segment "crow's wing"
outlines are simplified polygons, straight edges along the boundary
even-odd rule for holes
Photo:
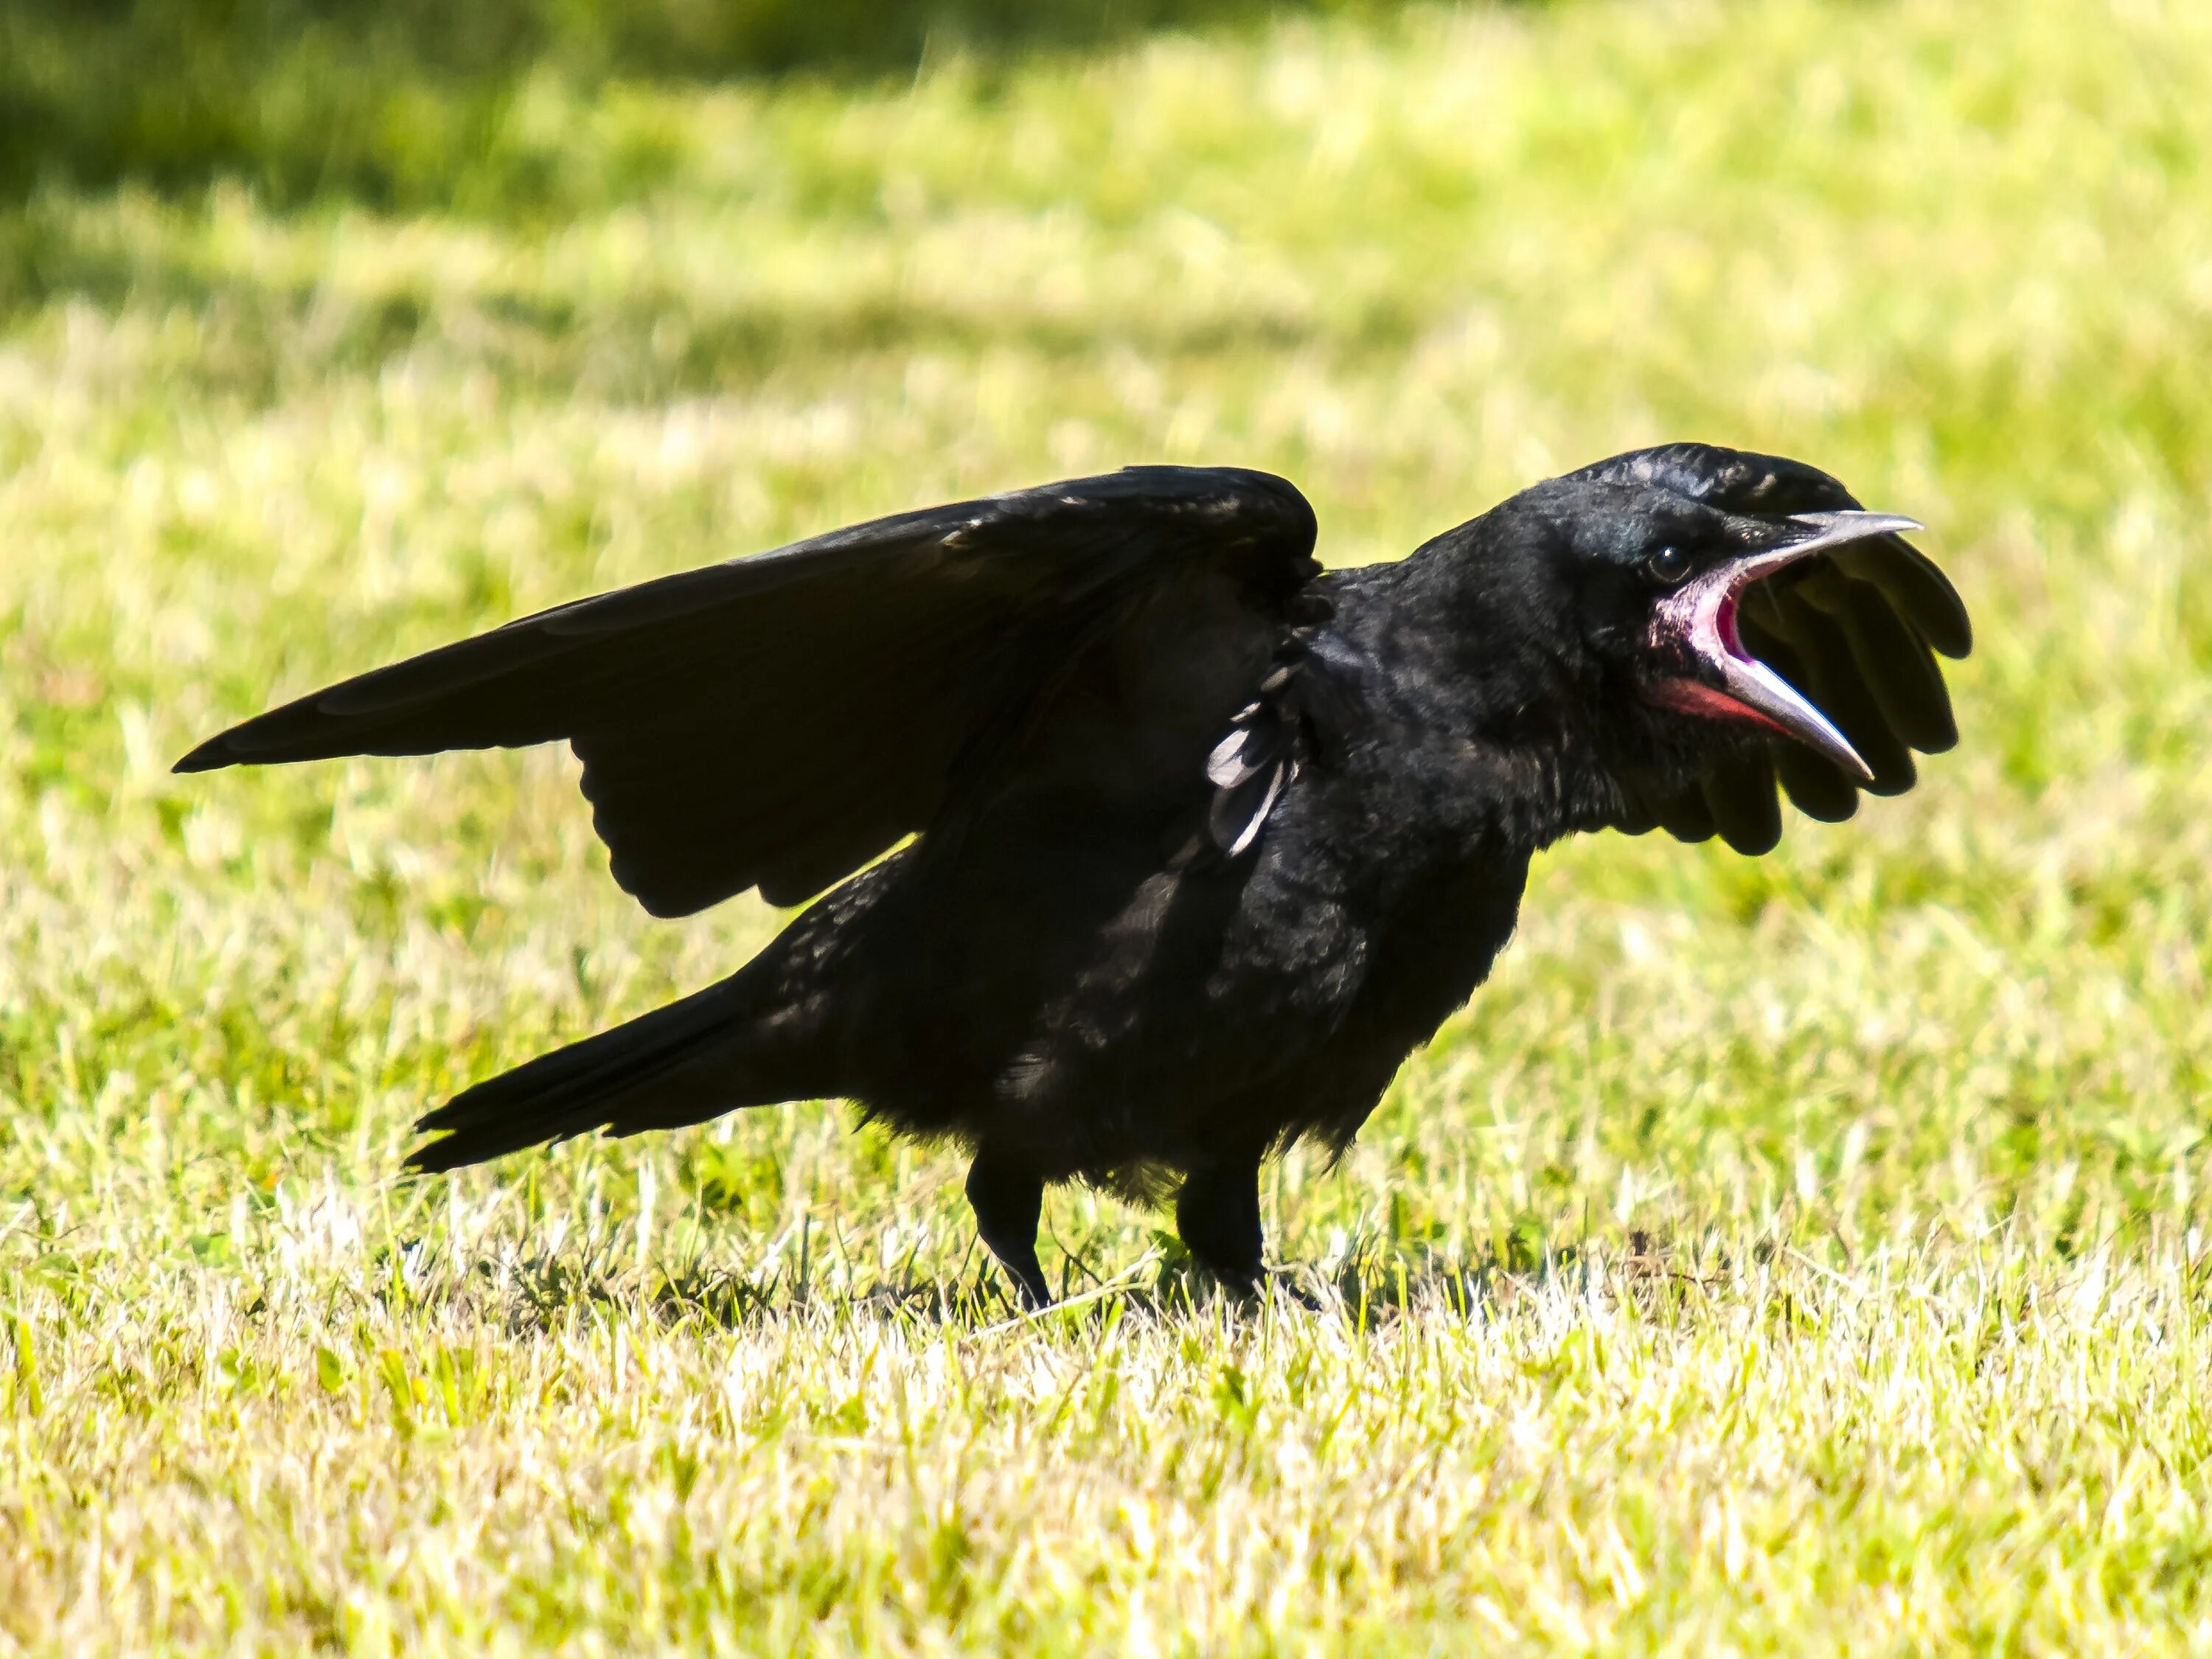
[[[1803,692],[1841,730],[1875,775],[1863,787],[1802,744],[1778,736],[1751,753],[1716,763],[1689,792],[1653,805],[1659,824],[1685,841],[1719,835],[1740,853],[1763,854],[1778,843],[1782,827],[1776,784],[1808,816],[1832,823],[1854,815],[1862,787],[1883,796],[1903,793],[1917,781],[1912,751],[1938,754],[1955,745],[1957,731],[1937,656],[1963,659],[1972,645],[1969,617],[1954,587],[1937,565],[1896,535],[1850,544],[1790,565],[1747,590],[1737,617],[1743,645]],[[1618,457],[1583,471],[1651,478],[1731,513],[1773,516],[1861,508],[1861,503],[1836,478],[1800,462],[1701,445],[1679,444]]]
[[[310,695],[228,730],[185,757],[176,769],[569,741],[617,881],[655,915],[684,915],[756,884],[771,902],[796,902],[928,824],[978,770],[1025,757],[1070,787],[1146,795],[1170,787],[1157,769],[1203,756],[1264,668],[1298,591],[1317,571],[1311,507],[1286,480],[1240,469],[1144,467],[879,520],[789,546],[562,605]]]

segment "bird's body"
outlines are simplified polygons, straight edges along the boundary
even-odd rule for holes
[[[1225,1279],[1249,1285],[1261,1270],[1255,1174],[1267,1152],[1300,1136],[1348,1144],[1404,1060],[1481,981],[1513,929],[1532,854],[1574,830],[1666,828],[1762,852],[1779,830],[1774,769],[1808,811],[1847,815],[1856,781],[1893,791],[1912,781],[1907,746],[1942,747],[1950,716],[1928,647],[1963,653],[1966,620],[1943,578],[1822,473],[1771,459],[1679,445],[1544,484],[1391,565],[1325,574],[1313,562],[1311,511],[1283,480],[1216,469],[1141,469],[893,520],[559,610],[287,706],[211,742],[183,767],[569,738],[623,882],[658,913],[683,912],[751,884],[787,901],[850,873],[729,981],[472,1089],[423,1121],[451,1133],[414,1160],[442,1170],[569,1133],[675,1127],[753,1103],[842,1097],[903,1132],[957,1139],[975,1153],[968,1186],[983,1237],[1033,1300],[1046,1294],[1032,1242],[1043,1186],[1079,1177],[1139,1197],[1174,1191],[1185,1242]],[[1830,702],[1844,736],[1760,660]]]

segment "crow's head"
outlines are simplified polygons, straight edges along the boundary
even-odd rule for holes
[[[1963,657],[1972,643],[1966,611],[1943,573],[1900,538],[1920,526],[1909,519],[1866,511],[1834,477],[1794,460],[1693,444],[1675,444],[1618,456],[1537,486],[1504,506],[1522,576],[1549,602],[1554,646],[1578,667],[1617,755],[1609,757],[1654,821],[1693,839],[1718,831],[1744,851],[1763,851],[1780,829],[1773,799],[1776,775],[1802,808],[1825,819],[1850,816],[1859,788],[1895,794],[1915,781],[1910,750],[1937,753],[1956,741],[1948,698],[1932,653]]]

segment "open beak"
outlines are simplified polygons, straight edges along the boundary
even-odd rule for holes
[[[1873,772],[1837,727],[1794,687],[1743,647],[1737,627],[1737,610],[1745,589],[1804,557],[1852,542],[1924,527],[1907,518],[1862,510],[1794,514],[1789,522],[1804,532],[1796,538],[1729,562],[1686,583],[1658,601],[1650,629],[1653,649],[1689,671],[1663,678],[1650,688],[1654,702],[1686,712],[1754,724],[1796,739],[1832,762],[1860,783],[1871,782]]]

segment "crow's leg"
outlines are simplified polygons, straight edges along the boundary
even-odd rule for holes
[[[1046,1306],[1052,1300],[1036,1249],[1036,1237],[1041,1213],[1043,1181],[1030,1169],[1002,1156],[995,1158],[988,1146],[978,1152],[966,1179],[966,1194],[975,1217],[979,1237],[1016,1283],[1023,1304],[1032,1309]]]
[[[1258,1195],[1258,1175],[1264,1146],[1255,1145],[1189,1173],[1178,1194],[1176,1208],[1177,1232],[1194,1258],[1227,1286],[1244,1295],[1257,1292],[1261,1280],[1263,1239]]]

